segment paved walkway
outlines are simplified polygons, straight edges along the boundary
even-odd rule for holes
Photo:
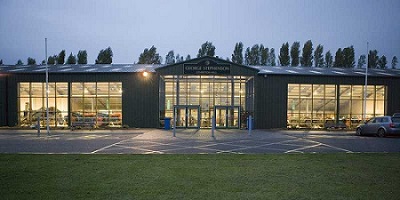
[[[178,129],[174,138],[172,130],[150,129],[93,130],[94,131],[82,130],[73,131],[65,130],[52,130],[50,136],[46,136],[46,132],[42,131],[40,136],[37,136],[37,132],[33,130],[14,130],[0,129],[0,153],[77,153],[92,154],[97,153],[104,154],[211,154],[228,153],[232,154],[261,153],[319,153],[342,152],[346,153],[361,152],[400,152],[400,138],[389,138],[361,137],[355,136],[353,132],[304,131],[276,130],[253,130],[250,136],[247,130],[215,130],[215,137],[211,137],[211,129]]]

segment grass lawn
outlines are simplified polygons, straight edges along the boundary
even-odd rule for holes
[[[14,154],[0,154],[0,199],[386,199],[400,199],[400,154],[396,153],[390,154],[339,154],[286,154],[240,155],[217,154],[205,155],[36,155]]]

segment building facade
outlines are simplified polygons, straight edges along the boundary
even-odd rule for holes
[[[374,116],[389,115],[400,111],[400,70],[390,70],[370,69],[368,75],[368,87],[364,88],[365,80],[364,69],[247,66],[240,65],[216,58],[207,56],[169,65],[116,64],[110,65],[48,65],[49,78],[48,87],[48,102],[50,127],[62,128],[91,123],[97,127],[135,127],[158,128],[164,126],[164,118],[175,119],[177,128],[211,128],[214,115],[216,128],[246,128],[249,114],[254,118],[254,127],[259,129],[276,128],[324,128],[337,126],[351,128],[357,126],[363,119],[364,113],[368,119]],[[39,122],[45,126],[47,102],[45,76],[46,66],[0,66],[0,126],[33,127]],[[362,109],[365,101],[367,110]]]

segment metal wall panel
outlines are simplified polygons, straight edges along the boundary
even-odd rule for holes
[[[132,127],[142,127],[155,128],[159,127],[159,112],[158,114],[159,106],[159,96],[158,92],[159,80],[157,73],[151,73],[145,78],[142,73],[131,73],[129,74],[124,74],[122,79],[123,89],[123,123]]]
[[[0,126],[5,126],[8,124],[7,121],[7,117],[6,115],[8,114],[7,109],[7,76],[5,75],[0,75]]]

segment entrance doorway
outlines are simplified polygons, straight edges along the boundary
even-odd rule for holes
[[[198,105],[178,105],[174,106],[174,112],[176,115],[176,128],[200,128],[200,106]]]
[[[240,107],[238,106],[215,106],[214,110],[214,114],[215,118],[216,128],[239,128],[240,126]]]

